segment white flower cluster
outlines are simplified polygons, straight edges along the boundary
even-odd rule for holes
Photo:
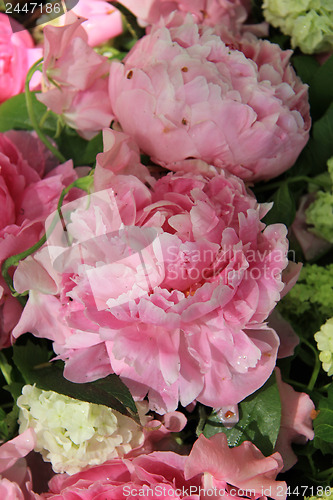
[[[324,325],[322,325],[320,331],[315,334],[314,337],[317,342],[318,350],[320,350],[319,358],[322,363],[323,369],[328,372],[328,376],[333,376],[333,317],[328,319]]]
[[[20,411],[19,415],[20,433],[24,432],[27,428],[33,428],[37,437],[37,444],[35,450],[41,453],[44,460],[52,463],[53,470],[58,473],[65,472],[73,474],[88,466],[100,464],[110,459],[123,456],[133,449],[142,445],[144,438],[142,428],[131,419],[107,407],[78,400],[50,391],[43,391],[34,386],[26,385],[17,401]]]

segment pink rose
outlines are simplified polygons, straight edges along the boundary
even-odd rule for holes
[[[0,135],[0,265],[9,257],[27,249],[36,243],[45,232],[44,222],[47,216],[55,210],[60,195],[63,188],[75,180],[77,176],[73,169],[72,163],[68,162],[55,168],[57,161],[33,132],[10,131]],[[1,275],[0,282],[0,308],[1,312],[0,335],[0,348],[10,346],[10,332],[17,322],[20,316],[22,308],[16,298],[11,295]]]
[[[158,180],[152,191],[133,175],[107,175],[107,189],[92,194],[88,200],[66,206],[67,235],[73,243],[70,247],[63,243],[61,230],[51,234],[48,244],[34,256],[20,263],[14,278],[15,288],[20,292],[30,289],[29,299],[15,333],[16,337],[28,331],[39,337],[47,337],[54,341],[55,352],[66,362],[65,376],[76,382],[94,380],[114,372],[121,376],[136,399],[142,400],[148,392],[150,408],[162,414],[177,409],[179,400],[184,407],[196,399],[206,405],[216,407],[235,404],[259,388],[267,379],[274,368],[279,341],[276,333],[264,323],[279,298],[284,285],[280,276],[287,263],[286,227],[278,224],[266,227],[261,221],[270,206],[260,205],[239,179],[223,171],[210,179],[194,174],[170,174]]]
[[[132,137],[143,152],[151,156],[153,161],[172,170],[183,170],[183,161],[188,158],[196,158],[216,167],[226,169],[247,181],[267,180],[280,174],[292,166],[309,138],[310,119],[306,85],[302,84],[289,63],[291,51],[283,51],[276,45],[249,35],[238,39],[226,33],[222,39],[209,28],[196,25],[190,16],[185,21],[169,29],[162,26],[153,27],[152,32],[138,41],[123,62],[112,62],[110,71],[109,90],[112,109],[123,131]]]
[[[275,372],[279,389],[282,409],[280,429],[275,448],[282,456],[284,465],[283,471],[289,470],[297,461],[297,457],[293,451],[291,445],[293,443],[304,444],[309,440],[314,439],[314,433],[312,421],[315,408],[314,404],[307,394],[297,392],[288,384],[282,381],[280,370],[276,367]]]
[[[54,112],[63,116],[67,124],[77,130],[85,139],[91,139],[99,130],[109,126],[113,117],[108,97],[108,88],[107,78],[110,64],[108,59],[96,53],[88,44],[88,36],[82,26],[83,19],[78,19],[71,11],[66,18],[67,25],[60,27],[46,26],[44,30],[44,56],[43,73],[44,91],[38,95],[38,99]]]
[[[85,500],[96,498],[116,500],[128,497],[139,498],[146,496],[154,500],[158,498],[199,500],[206,498],[205,493],[210,496],[239,500],[244,494],[254,499],[266,500],[268,496],[277,500],[286,500],[286,482],[275,481],[277,473],[282,469],[282,461],[279,454],[275,453],[269,457],[264,457],[252,443],[246,442],[235,448],[228,448],[225,434],[217,434],[208,440],[202,435],[197,440],[189,456],[180,456],[173,452],[156,452],[130,459],[121,459],[109,461],[71,476],[59,475],[52,478],[49,484],[49,492],[41,495],[41,499],[66,500],[70,498]]]
[[[29,69],[42,55],[41,49],[34,48],[34,43],[32,38],[28,31],[23,29],[13,18],[9,22],[9,18],[5,13],[0,13],[0,62],[1,66],[0,75],[0,103],[19,93],[23,92],[26,76]],[[13,33],[12,26],[14,26],[20,31]]]

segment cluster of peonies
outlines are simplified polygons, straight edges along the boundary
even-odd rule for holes
[[[237,38],[227,33],[222,39],[209,28],[200,27],[188,16],[185,22],[170,28],[157,25],[135,45],[122,63],[113,63],[110,68],[109,91],[112,110],[123,131],[133,137],[142,151],[151,156],[154,161],[173,170],[183,170],[186,158],[195,158],[229,171],[247,181],[267,180],[280,174],[292,165],[308,140],[310,121],[306,87],[296,76],[289,63],[290,52],[284,52],[277,46],[249,35]]]
[[[207,26],[196,24],[190,14],[181,19],[174,13],[168,26],[161,22],[153,26],[150,32],[136,43],[123,62],[111,62],[94,52],[87,42],[87,35],[81,26],[82,20],[67,18],[67,26],[60,28],[46,26],[45,33],[44,91],[38,98],[85,137],[90,138],[114,119],[125,133],[134,138],[141,151],[151,156],[152,160],[172,170],[183,170],[187,158],[198,158],[196,169],[202,171],[201,161],[229,171],[245,180],[254,181],[275,177],[292,166],[309,137],[310,119],[306,85],[302,84],[289,63],[291,51],[282,51],[278,46],[257,38],[249,32],[243,35],[223,29],[221,33]],[[84,65],[78,61],[86,60]]]
[[[20,292],[30,290],[29,299],[14,333],[15,338],[28,331],[39,337],[45,337],[54,341],[54,350],[66,363],[65,376],[75,382],[86,382],[114,373],[120,375],[138,401],[148,393],[150,408],[160,413],[175,410],[180,402],[184,407],[196,399],[206,405],[214,407],[236,404],[263,385],[274,368],[279,344],[278,335],[264,323],[279,299],[283,288],[282,273],[286,266],[288,245],[285,226],[277,224],[266,227],[261,221],[270,205],[259,205],[251,192],[247,191],[242,180],[224,171],[210,178],[188,173],[171,173],[159,179],[151,190],[135,176],[118,174],[108,177],[98,168],[94,175],[100,189],[90,196],[66,205],[63,215],[66,222],[66,241],[61,227],[51,234],[45,247],[20,263],[14,277],[15,289]]]

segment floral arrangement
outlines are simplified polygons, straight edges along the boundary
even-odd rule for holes
[[[0,498],[7,500],[158,498],[284,499],[295,496],[306,499],[333,498],[333,214],[333,111],[331,81],[333,66],[333,9],[329,1],[290,2],[234,0],[64,0],[43,3],[1,2],[0,25],[0,320]]]

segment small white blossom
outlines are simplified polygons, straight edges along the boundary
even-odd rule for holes
[[[17,404],[20,409],[19,417],[20,433],[29,428],[33,428],[37,437],[37,444],[35,450],[41,453],[45,461],[51,462],[54,471],[58,473],[65,472],[73,474],[88,466],[97,465],[116,457],[120,457],[143,444],[144,437],[142,428],[131,419],[105,406],[81,401],[50,391],[43,391],[34,386],[28,385],[23,387],[22,394],[18,399]]]
[[[314,337],[317,343],[318,350],[320,351],[319,358],[322,363],[323,369],[327,372],[329,376],[333,376],[333,318],[329,318],[323,326],[322,324],[320,331],[315,334]]]

